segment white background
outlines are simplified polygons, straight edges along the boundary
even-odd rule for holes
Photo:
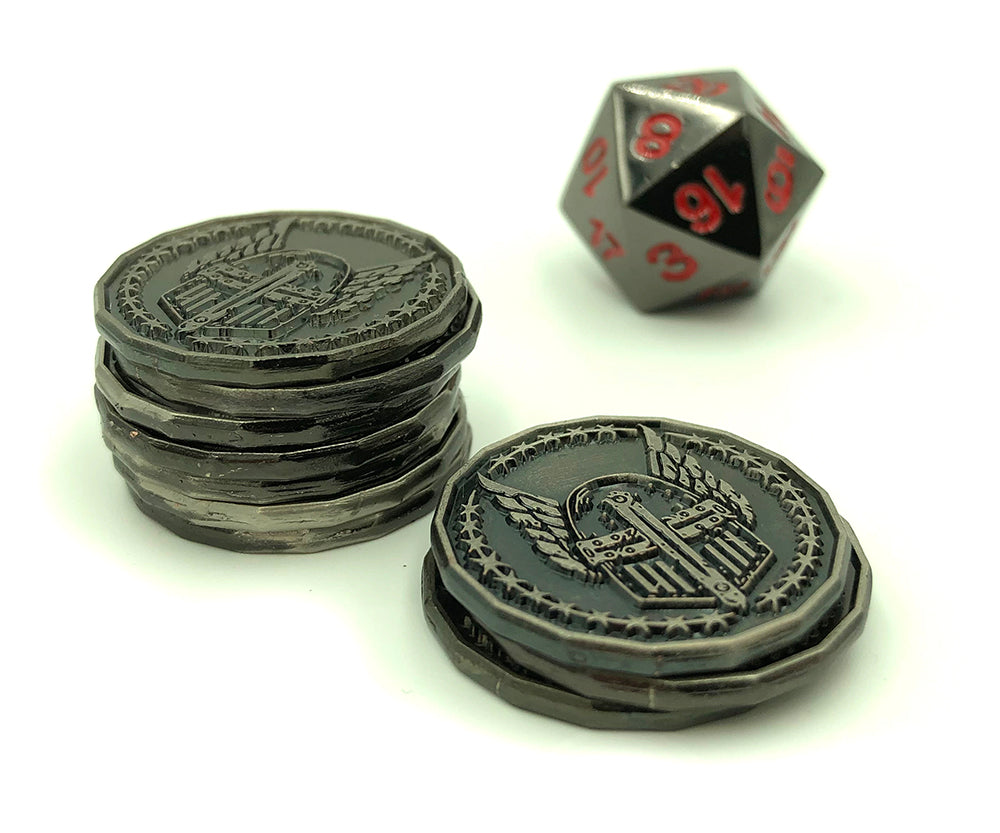
[[[0,828],[22,830],[616,829],[912,829],[995,824],[997,588],[995,359],[997,181],[994,26],[962,0],[929,15],[924,4],[728,2],[690,4],[536,3],[26,4],[5,11],[2,37],[4,294],[4,538],[0,598]],[[162,231],[218,215],[288,208],[340,210],[387,217],[432,233],[459,254],[485,305],[479,346],[464,366],[464,385],[477,447],[539,422],[603,413],[670,417],[727,429],[786,455],[824,486],[854,526],[875,569],[875,592],[866,633],[816,686],[738,718],[674,734],[593,732],[516,710],[454,671],[421,619],[417,575],[429,538],[426,518],[378,542],[310,556],[249,557],[193,544],[165,532],[134,509],[102,443],[92,397],[92,285],[119,253]],[[828,174],[773,278],[757,298],[655,316],[633,312],[557,212],[558,197],[611,80],[731,66],[742,71],[811,150]]]

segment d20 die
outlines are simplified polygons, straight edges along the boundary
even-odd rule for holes
[[[759,95],[739,74],[732,70],[621,82],[612,85],[570,178],[561,204],[564,214],[635,306],[648,312],[678,304],[756,292],[769,274],[824,173]]]

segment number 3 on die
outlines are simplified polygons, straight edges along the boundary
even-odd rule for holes
[[[647,252],[647,261],[651,264],[662,264],[665,268],[661,271],[660,275],[664,280],[672,282],[682,282],[694,276],[698,270],[698,262],[677,245],[669,242],[653,245]]]

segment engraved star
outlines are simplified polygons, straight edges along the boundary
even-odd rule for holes
[[[719,455],[728,462],[729,456],[738,452],[736,447],[724,442],[709,443],[709,452],[714,455]]]
[[[502,586],[503,590],[503,595],[507,598],[516,595],[513,591],[517,590],[523,581],[514,574],[512,570],[510,573],[502,574],[496,579],[496,583]]]
[[[811,577],[817,574],[819,566],[822,564],[822,559],[819,555],[811,554],[804,554],[796,557],[792,563],[792,567],[797,571],[804,576]]]
[[[759,465],[759,460],[754,456],[745,451],[740,451],[732,455],[728,462],[738,467],[745,468],[754,465]]]
[[[786,593],[793,596],[801,595],[803,589],[810,584],[810,578],[801,573],[790,575],[784,582]]]
[[[667,638],[671,638],[677,636],[687,636],[691,634],[691,628],[684,616],[670,616],[663,619],[664,633]]]
[[[699,450],[703,449],[706,444],[709,443],[709,438],[704,436],[692,434],[686,440],[685,445],[689,448],[695,448]]]
[[[579,442],[586,442],[588,439],[588,433],[580,427],[576,427],[568,430],[565,434],[567,441],[571,444]]]
[[[613,425],[596,425],[594,430],[598,433],[596,437],[597,442],[613,441],[617,439],[617,431]]]
[[[483,534],[476,528],[472,528],[468,533],[464,532],[460,533],[459,537],[465,541],[469,549],[481,550],[485,548],[487,541]]]
[[[771,480],[779,480],[783,477],[782,473],[778,470],[768,461],[765,465],[748,470],[747,475],[752,479],[758,479],[762,488],[767,489]]]
[[[495,474],[499,473],[504,474],[509,474],[512,469],[517,465],[518,461],[512,454],[504,454],[491,459],[489,465],[489,474]]]
[[[731,624],[727,615],[715,611],[703,617],[702,622],[702,628],[705,635],[711,635],[728,632]]]
[[[478,499],[474,490],[465,503],[462,504],[460,511],[460,518],[463,520],[474,518],[478,515]]]
[[[549,610],[547,615],[550,620],[560,620],[568,625],[574,613],[579,610],[574,604],[567,602],[558,602],[549,606]]]
[[[631,637],[636,636],[642,638],[649,638],[652,634],[651,624],[645,616],[633,618],[629,620],[625,628],[626,635]]]
[[[439,288],[444,285],[445,276],[439,270],[436,265],[431,265],[425,279],[427,287]]]
[[[545,605],[548,600],[547,595],[536,587],[533,587],[529,590],[524,590],[519,596],[518,600],[520,604],[530,606],[534,612],[540,612],[540,609]]]
[[[777,614],[789,601],[786,595],[779,587],[775,586],[762,594],[757,600],[755,606],[757,612],[763,613],[768,612]]]
[[[798,493],[795,497],[781,501],[781,507],[786,513],[791,518],[802,516],[807,516],[811,514],[811,509],[808,501],[804,494]]]
[[[502,568],[506,567],[494,551],[490,550],[486,552],[477,553],[476,557],[472,559],[477,563],[480,568],[480,583],[486,583],[492,576],[501,577],[507,575]]]
[[[604,633],[608,633],[611,625],[610,613],[605,611],[599,612],[595,611],[591,611],[585,621],[585,626],[587,630],[592,631],[600,627]]]
[[[547,449],[551,446],[556,447],[562,442],[560,436],[552,432],[548,432],[538,436],[536,441],[542,444],[543,449]]]
[[[804,554],[811,553],[812,550],[818,549],[821,543],[821,539],[818,535],[814,534],[804,535],[799,538],[796,547],[796,552]]]
[[[799,519],[794,528],[797,533],[803,535],[818,535],[820,530],[811,513]]]
[[[536,452],[535,447],[524,442],[522,442],[510,451],[510,456],[517,458],[519,462],[523,462],[530,456],[534,456]]]
[[[770,491],[781,501],[790,497],[794,499],[800,496],[799,490],[787,479],[783,479],[775,484]]]

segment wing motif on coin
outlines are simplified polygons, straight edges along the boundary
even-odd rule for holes
[[[564,508],[557,501],[507,487],[481,474],[478,480],[499,507],[506,511],[509,522],[517,526],[532,543],[533,549],[545,559],[549,565],[559,572],[587,581],[597,583],[604,580],[603,573],[589,569],[571,553],[572,540]]]
[[[603,475],[578,485],[563,503],[506,486],[480,474],[480,484],[507,517],[532,544],[533,550],[558,572],[586,581],[611,583],[643,609],[716,607],[721,610],[743,614],[748,610],[748,594],[775,561],[774,551],[755,534],[756,516],[748,498],[703,467],[699,461],[647,427],[639,426],[646,450],[647,472]],[[668,509],[657,513],[649,507],[654,504]]]
[[[178,284],[160,296],[158,304],[175,326],[178,340],[211,351],[225,350],[227,342],[249,340],[265,343],[287,339],[303,326],[322,327],[333,321],[349,320],[370,309],[373,301],[415,279],[438,279],[432,262],[436,256],[432,253],[355,272],[345,259],[320,251],[283,249],[293,218],[285,218],[251,236],[242,238],[194,262],[182,275]]]

